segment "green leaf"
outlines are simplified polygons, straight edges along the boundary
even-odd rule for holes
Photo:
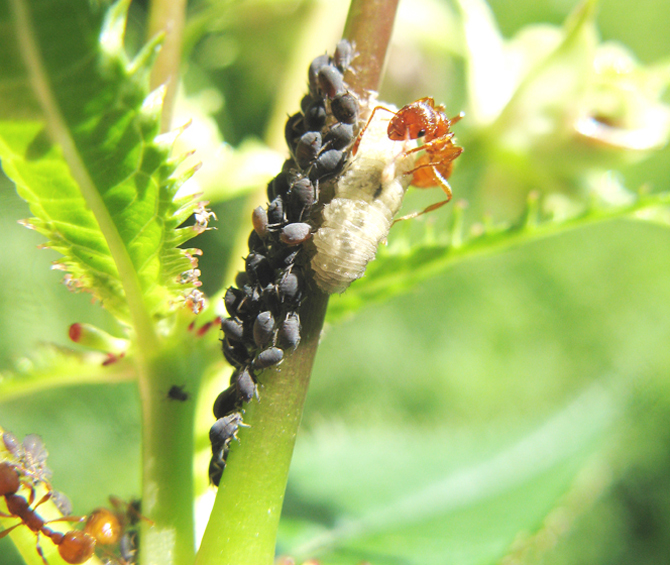
[[[477,564],[497,562],[510,548],[519,531],[534,531],[562,496],[574,483],[574,477],[602,448],[604,438],[613,433],[624,412],[617,389],[598,384],[583,391],[577,398],[524,435],[514,438],[489,430],[482,437],[473,430],[471,436],[449,428],[426,428],[417,423],[405,422],[403,427],[384,431],[371,429],[334,432],[332,425],[322,427],[297,446],[282,525],[281,552],[299,559],[316,558],[325,565],[350,564],[363,560],[380,565],[400,562],[424,565],[448,563]],[[312,522],[302,518],[301,506],[306,500],[311,507]],[[608,485],[605,479],[598,486],[601,490]]]
[[[152,335],[151,320],[164,317],[183,301],[183,294],[193,287],[193,279],[179,277],[194,268],[188,254],[178,246],[202,230],[190,228],[175,229],[196,209],[196,202],[175,200],[177,190],[189,174],[174,176],[177,161],[168,158],[174,136],[159,137],[161,92],[148,94],[148,76],[159,42],[153,41],[132,61],[126,57],[122,44],[128,2],[117,3],[105,13],[93,3],[27,2],[11,1],[11,15],[2,21],[12,47],[22,55],[23,69],[11,68],[0,76],[0,89],[11,90],[12,83],[30,86],[33,94],[26,97],[27,101],[37,98],[42,112],[37,118],[0,122],[0,156],[5,173],[16,183],[19,194],[28,202],[34,216],[29,223],[48,238],[47,245],[64,255],[58,266],[69,273],[70,286],[90,292],[119,320],[134,324],[141,333]],[[26,103],[26,112],[35,106]]]
[[[0,371],[0,389],[4,403],[24,398],[55,387],[64,387],[83,384],[119,383],[137,379],[136,369],[127,359],[109,364],[110,359],[106,354],[98,352],[79,353],[54,346],[41,346],[30,357],[20,359],[14,371]]]
[[[597,223],[617,219],[636,218],[668,225],[668,217],[660,213],[670,202],[670,192],[636,196],[631,193],[616,194],[619,204],[613,205],[601,203],[582,210],[574,202],[560,202],[562,210],[553,210],[553,217],[539,221],[537,195],[531,194],[525,216],[515,225],[495,227],[475,224],[469,237],[463,238],[461,232],[462,210],[456,207],[449,236],[446,242],[436,241],[432,233],[426,231],[423,242],[408,247],[407,237],[400,237],[394,242],[393,230],[390,235],[391,245],[387,248],[380,248],[377,259],[369,264],[364,277],[350,286],[342,295],[332,298],[329,304],[328,319],[332,321],[354,312],[360,308],[408,292],[418,284],[445,271],[461,261],[497,252],[501,250]],[[602,198],[610,197],[603,192]],[[570,208],[577,207],[577,213]]]

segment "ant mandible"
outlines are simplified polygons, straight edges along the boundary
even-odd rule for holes
[[[389,139],[396,141],[424,138],[423,145],[407,150],[405,155],[420,151],[426,151],[417,161],[416,166],[406,174],[413,174],[412,185],[418,188],[430,188],[438,186],[445,192],[447,200],[431,205],[421,212],[400,218],[407,219],[436,209],[451,201],[452,191],[447,179],[451,174],[454,160],[463,152],[463,148],[454,144],[453,140],[454,134],[450,127],[465,117],[463,112],[451,118],[446,117],[446,108],[442,105],[436,105],[433,97],[425,97],[403,107],[396,113],[380,105],[374,108],[366,124],[360,132],[351,152],[355,155],[363,135],[378,110],[384,110],[394,114],[389,123],[387,133]]]
[[[33,507],[35,500],[35,490],[33,486],[21,480],[19,473],[14,465],[4,461],[0,465],[0,496],[4,496],[8,513],[0,512],[0,516],[19,518],[20,522],[0,533],[0,538],[4,537],[19,526],[24,525],[34,532],[37,538],[36,543],[36,549],[43,562],[49,565],[39,544],[39,534],[49,537],[56,546],[63,560],[73,565],[85,563],[94,553],[96,542],[90,535],[78,530],[71,530],[64,534],[48,528],[47,524],[60,521],[82,521],[81,517],[64,517],[53,520],[47,522],[38,515],[36,509],[52,497],[52,491],[47,492]],[[30,494],[28,499],[17,494],[22,485],[29,488]]]

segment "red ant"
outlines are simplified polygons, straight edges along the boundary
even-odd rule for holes
[[[407,219],[437,209],[450,201],[452,197],[452,190],[447,180],[451,174],[454,160],[463,152],[463,148],[455,145],[453,141],[454,133],[450,131],[451,126],[465,117],[463,112],[451,118],[447,118],[445,106],[436,104],[432,97],[425,97],[403,107],[396,113],[380,105],[374,108],[366,124],[360,132],[351,152],[355,155],[363,135],[377,110],[385,110],[394,114],[389,123],[387,133],[389,139],[396,141],[424,138],[423,145],[407,150],[405,154],[424,150],[425,152],[417,161],[416,167],[406,173],[413,175],[412,185],[418,188],[430,188],[438,186],[445,192],[448,199],[428,207],[420,213],[407,216],[400,219]]]
[[[40,534],[47,536],[56,545],[63,560],[71,564],[81,564],[85,562],[93,555],[96,544],[95,539],[86,533],[78,530],[72,530],[65,533],[56,532],[46,526],[50,523],[62,521],[82,521],[81,517],[64,517],[49,521],[43,520],[36,512],[37,508],[51,498],[52,492],[48,492],[33,506],[35,499],[35,490],[33,486],[21,480],[20,475],[15,466],[7,462],[1,462],[0,467],[0,496],[4,496],[8,513],[0,512],[0,516],[19,518],[21,521],[13,526],[0,532],[0,538],[4,537],[19,526],[24,525],[34,532],[37,538],[36,549],[45,565],[48,563],[39,544],[39,538]],[[23,484],[31,491],[28,499],[16,494]]]

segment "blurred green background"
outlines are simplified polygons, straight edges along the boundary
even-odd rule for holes
[[[622,416],[589,452],[607,472],[593,489],[574,482],[579,465],[535,493],[539,507],[564,509],[563,527],[537,518],[525,518],[526,536],[504,531],[490,553],[511,563],[654,564],[670,562],[670,398],[668,385],[670,312],[670,239],[667,226],[621,220],[571,232],[483,258],[464,262],[393,300],[326,327],[315,366],[287,497],[281,550],[300,546],[299,540],[315,531],[437,481],[451,470],[485,462],[530,433],[592,385],[624,389]],[[236,146],[249,137],[264,139],[281,151],[269,125],[296,109],[305,85],[305,62],[333,46],[342,31],[346,2],[211,2],[190,1],[184,93],[211,101],[209,111],[226,142]],[[48,445],[55,486],[74,500],[75,512],[85,513],[112,494],[129,498],[139,491],[139,415],[134,385],[120,384],[57,389],[0,404],[0,424],[20,436],[38,432]],[[31,215],[4,176],[0,182],[0,371],[27,370],[39,361],[44,342],[71,348],[66,331],[73,322],[88,322],[119,334],[112,319],[85,294],[72,294],[60,282],[63,273],[49,269],[56,253],[37,249],[42,237],[16,224]],[[453,4],[436,1],[402,2],[381,97],[400,105],[430,94],[456,113],[465,103],[463,54],[452,24]],[[624,42],[643,63],[653,63],[670,55],[670,3],[658,1],[603,0],[596,17],[602,39]],[[231,260],[240,267],[233,250],[239,233],[248,231],[246,194],[233,199],[211,199],[219,218],[216,231],[205,232],[196,242],[205,252],[200,264],[207,294],[219,291]],[[475,139],[469,147],[466,119],[458,137],[467,149],[451,181],[456,196],[471,203],[465,215],[472,224],[486,211],[513,221],[519,211],[520,187],[499,187],[494,205],[507,198],[511,204],[495,211],[478,184],[489,159]],[[490,4],[503,35],[508,39],[529,23],[544,22],[560,25],[575,6],[573,1],[492,0]],[[471,563],[478,532],[487,530],[483,516],[509,516],[512,527],[524,493],[502,505],[498,515],[489,506],[449,528],[450,534],[464,543],[449,556],[426,557],[424,563]],[[617,167],[624,186],[668,190],[670,151],[666,148],[636,164]],[[129,39],[139,44],[147,5],[132,3]],[[570,491],[593,493],[582,505],[555,501]],[[438,231],[445,228],[450,213],[443,210],[424,220]],[[0,565],[15,563],[10,542],[1,540]],[[371,554],[354,550],[332,561],[356,563]],[[395,558],[380,551],[373,563],[411,563],[412,559]],[[444,537],[442,521],[434,529],[422,522],[425,537]],[[423,193],[409,200],[412,210],[437,198]],[[103,482],[106,491],[81,486]],[[416,545],[421,535],[409,533]]]

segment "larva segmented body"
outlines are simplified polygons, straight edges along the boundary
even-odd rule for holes
[[[387,237],[395,215],[400,208],[405,192],[411,181],[411,175],[406,174],[412,170],[414,161],[412,155],[406,155],[407,150],[413,146],[413,142],[397,141],[390,140],[387,133],[388,119],[380,115],[370,122],[360,143],[357,154],[337,183],[334,198],[323,208],[323,222],[312,238],[316,252],[310,261],[317,284],[325,293],[342,293],[355,280],[363,276],[368,262],[374,259],[379,244]]]

